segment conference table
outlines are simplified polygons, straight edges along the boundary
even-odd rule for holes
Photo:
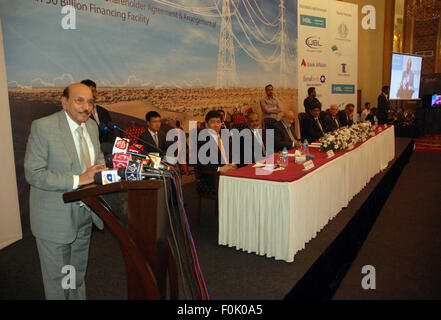
[[[329,159],[326,152],[320,152],[318,148],[309,148],[313,157],[314,168],[305,171],[303,164],[295,163],[295,157],[289,156],[289,164],[284,170],[274,171],[263,176],[252,164],[220,176],[219,187],[219,227],[218,244],[233,247],[239,250],[293,263],[296,252],[305,248],[306,243],[315,237],[320,230],[344,208],[354,196],[362,190],[376,174],[385,169],[395,155],[395,139],[393,126],[378,126],[375,130],[375,136],[354,145],[353,149],[337,151]],[[294,148],[288,152],[294,154]]]

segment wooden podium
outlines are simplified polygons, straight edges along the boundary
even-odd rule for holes
[[[176,263],[170,240],[170,228],[165,193],[163,181],[149,180],[143,181],[126,181],[105,185],[92,185],[64,194],[63,198],[65,202],[82,201],[94,211],[104,221],[119,240],[126,267],[129,299],[178,299],[178,280]]]

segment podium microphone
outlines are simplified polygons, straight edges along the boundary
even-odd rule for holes
[[[157,151],[158,151],[161,156],[165,155],[166,153],[155,145],[130,133],[131,132],[128,132],[119,127],[118,125],[113,122],[108,122],[107,124],[103,123],[100,123],[99,126],[102,130],[107,131],[111,130],[109,129],[111,128],[120,130],[121,132],[130,136],[153,148]]]

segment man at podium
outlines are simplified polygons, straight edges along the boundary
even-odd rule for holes
[[[72,84],[64,90],[61,102],[63,110],[43,118],[33,121],[26,151],[24,165],[26,179],[31,186],[30,193],[30,220],[32,232],[36,239],[43,279],[46,299],[86,299],[84,279],[87,267],[89,246],[93,222],[102,230],[104,222],[81,202],[71,203],[63,203],[63,193],[76,189],[80,186],[93,183],[95,173],[105,170],[104,159],[100,149],[98,126],[90,117],[94,106],[94,100],[90,88],[83,84]]]

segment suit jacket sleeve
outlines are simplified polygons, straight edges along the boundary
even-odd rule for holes
[[[28,140],[24,162],[25,176],[29,184],[37,188],[49,191],[67,192],[73,189],[73,172],[59,172],[51,170],[48,162],[49,156],[49,135],[46,128],[42,124],[40,121],[33,121],[31,128],[31,132]],[[105,161],[101,153],[102,160]],[[60,159],[58,160],[62,161],[65,159]]]

